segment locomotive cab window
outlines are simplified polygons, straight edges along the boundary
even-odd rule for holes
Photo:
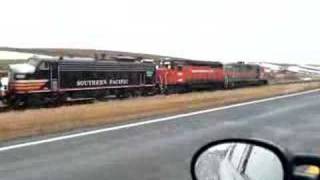
[[[172,65],[171,62],[167,61],[165,62],[164,63],[164,67],[168,69],[172,69]]]
[[[170,64],[166,64],[165,67],[168,69],[173,69],[173,68]]]
[[[39,69],[42,70],[49,70],[49,63],[47,62],[43,62],[39,65]]]
[[[28,64],[35,66],[37,66],[39,64],[39,60],[33,59],[29,59],[28,62]]]
[[[177,66],[177,70],[180,71],[182,71],[183,67],[182,69],[182,66]]]

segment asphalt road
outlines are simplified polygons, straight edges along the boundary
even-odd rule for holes
[[[232,137],[253,137],[271,140],[296,152],[320,152],[320,91],[315,93],[249,105],[177,119],[107,132],[71,139],[15,149],[0,152],[0,179],[19,179],[23,180],[32,179],[42,180],[47,179],[61,180],[66,179],[86,180],[91,179],[148,180],[166,179],[171,180],[190,180],[189,164],[193,153],[205,143],[218,139]]]

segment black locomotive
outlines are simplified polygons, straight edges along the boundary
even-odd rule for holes
[[[155,92],[155,88],[156,68],[155,64],[149,62],[135,61],[126,62],[114,60],[109,60],[79,59],[75,60],[59,59],[31,59],[28,63],[24,64],[9,65],[9,72],[8,76],[9,80],[8,89],[5,100],[7,104],[22,106],[22,104],[52,103],[77,100],[90,99],[99,99],[110,95],[114,95],[118,97],[125,97],[132,95],[150,94]]]

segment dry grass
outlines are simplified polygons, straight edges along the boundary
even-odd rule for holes
[[[113,101],[82,105],[66,106],[56,108],[18,111],[14,111],[0,114],[0,140],[5,140],[29,136],[39,135],[85,127],[96,126],[109,123],[121,122],[165,114],[186,112],[199,109],[203,109],[209,107],[213,107],[240,102],[277,95],[290,93],[312,89],[319,88],[320,82],[314,82],[312,83],[300,84],[278,85],[222,91],[208,92],[198,92],[186,94],[165,96],[160,96]]]

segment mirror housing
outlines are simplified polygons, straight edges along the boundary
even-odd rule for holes
[[[235,148],[230,146],[239,146],[237,145],[243,146],[243,145],[247,146],[251,149],[250,154],[253,148],[258,149],[254,152],[261,152],[269,155],[268,158],[270,158],[269,162],[276,163],[278,168],[277,172],[281,173],[279,176],[279,180],[288,180],[293,179],[293,168],[292,164],[293,164],[291,160],[293,159],[289,152],[269,142],[259,140],[251,139],[227,139],[213,142],[206,145],[197,151],[192,160],[191,165],[191,175],[194,180],[206,180],[207,178],[199,179],[197,172],[201,172],[196,170],[203,164],[209,164],[207,163],[200,163],[200,160],[206,157],[205,153],[214,153],[220,156],[218,163],[214,163],[219,165],[219,176],[225,176],[226,172],[235,175],[229,170],[231,166],[222,164],[229,164],[230,161],[225,160],[228,155],[229,151],[233,150],[224,150],[223,148],[225,147],[229,149]],[[252,155],[247,153],[244,159],[242,156],[237,158],[242,158],[241,162],[247,166],[248,166],[249,159]],[[238,171],[232,171],[241,174],[245,170],[238,167]],[[256,168],[256,169],[263,168],[264,163],[260,165],[262,166]],[[221,167],[224,167],[225,171],[221,170]],[[254,180],[261,180],[259,179],[251,179]],[[256,162],[255,160],[250,162]],[[213,179],[213,177],[207,179]],[[256,165],[255,163],[251,165]]]

